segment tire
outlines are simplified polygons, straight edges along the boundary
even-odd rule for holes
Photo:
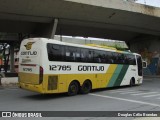
[[[130,82],[130,86],[134,86],[135,84],[135,83],[134,79],[131,79]]]
[[[74,82],[71,82],[68,88],[68,95],[71,96],[77,95],[77,94],[79,90],[78,83],[76,81],[72,81]]]
[[[92,87],[91,82],[89,81],[85,81],[81,87],[80,92],[82,94],[87,94],[91,91]]]

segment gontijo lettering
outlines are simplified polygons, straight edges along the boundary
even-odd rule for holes
[[[79,65],[78,67],[78,71],[104,71],[104,66],[93,66],[83,65]]]
[[[37,51],[23,51],[22,50],[21,55],[37,55]]]

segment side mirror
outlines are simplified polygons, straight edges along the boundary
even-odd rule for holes
[[[144,61],[143,61],[142,65],[143,63],[143,68],[147,68],[147,63],[148,62]]]

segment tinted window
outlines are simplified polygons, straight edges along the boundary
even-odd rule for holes
[[[88,49],[83,49],[82,47],[81,52],[81,62],[86,62],[88,57]]]
[[[131,65],[136,65],[135,55],[128,54],[126,58],[125,59],[126,63],[130,64]]]
[[[95,49],[93,57],[93,61],[96,63],[102,63],[103,56],[102,53],[104,52],[96,50]]]
[[[65,53],[66,59],[65,60],[69,62],[80,62],[81,61],[80,48],[78,48],[70,46],[63,47],[65,48]]]
[[[98,50],[94,50],[85,48],[81,48],[70,46],[59,45],[53,44],[48,43],[47,45],[48,57],[49,61],[59,61],[74,62],[78,62],[95,63],[99,63],[116,64],[125,64],[136,65],[136,63],[135,56],[131,54],[126,54],[114,52],[104,51]]]
[[[116,53],[115,52],[114,57],[115,64],[125,64],[124,59],[124,54],[120,53]]]
[[[85,62],[94,63],[93,58],[93,54],[94,54],[93,50],[88,49],[87,52],[87,61]]]
[[[105,53],[105,57],[106,63],[113,64],[114,62],[114,57],[113,53],[106,51]]]
[[[63,61],[63,47],[59,45],[51,44],[47,44],[48,57],[49,61]]]

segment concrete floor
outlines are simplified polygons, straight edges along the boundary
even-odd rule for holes
[[[126,111],[136,111],[134,112],[141,111],[160,111],[160,88],[159,90],[160,82],[160,78],[145,78],[143,84],[139,86],[129,87],[123,87],[108,89],[96,90],[89,94],[85,95],[79,95],[70,97],[65,94],[51,95],[41,95],[37,93],[32,92],[23,90],[18,88],[6,88],[0,89],[0,111],[121,111],[119,112]],[[94,119],[92,120],[106,119],[106,118],[107,117],[100,118],[102,117],[93,117],[93,113],[90,117],[75,117],[77,118],[73,117],[72,118],[68,117],[61,117],[61,115],[58,117],[54,118],[58,120],[63,119],[76,119],[80,120],[85,119],[85,120]],[[106,120],[121,120],[119,119],[125,120],[142,119],[135,117],[118,117],[116,118],[110,117]],[[0,120],[8,120],[8,118],[0,118]],[[52,120],[53,118],[51,117],[50,117],[46,119]],[[11,119],[16,119],[16,120],[21,118],[10,118]],[[45,119],[43,118],[38,118],[41,119]],[[156,118],[154,117],[154,119],[158,119]]]

